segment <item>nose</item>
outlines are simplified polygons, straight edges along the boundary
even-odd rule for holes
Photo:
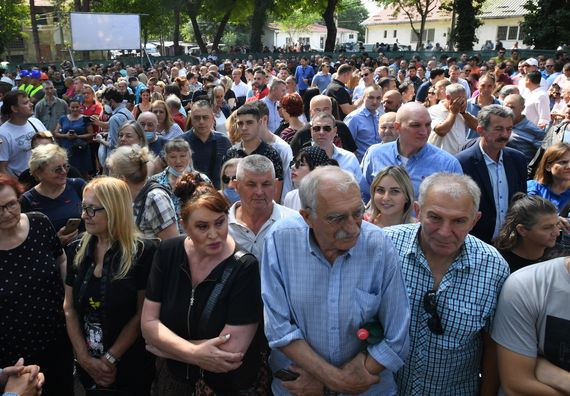
[[[445,221],[444,221],[440,227],[439,226],[438,232],[440,235],[441,236],[451,236],[452,234],[452,227],[450,223]]]

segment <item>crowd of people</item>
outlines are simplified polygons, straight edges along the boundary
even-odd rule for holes
[[[0,368],[0,388],[8,395],[72,396],[79,382],[88,396],[267,395],[498,395],[570,395],[570,258],[570,60],[565,53],[521,59],[517,50],[500,49],[490,60],[472,56],[403,59],[398,53],[328,56],[227,59],[193,65],[180,60],[147,65],[109,64],[75,68],[69,64],[0,73]]]

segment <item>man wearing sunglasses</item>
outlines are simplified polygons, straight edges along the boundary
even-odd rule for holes
[[[411,306],[410,341],[410,354],[402,370],[397,373],[396,380],[401,395],[497,395],[498,375],[496,364],[496,348],[490,337],[495,311],[502,286],[509,274],[509,267],[497,250],[469,234],[481,216],[478,210],[481,192],[476,183],[468,176],[445,173],[437,173],[426,178],[420,186],[419,199],[414,205],[420,223],[395,226],[383,229],[393,242],[400,257]]]

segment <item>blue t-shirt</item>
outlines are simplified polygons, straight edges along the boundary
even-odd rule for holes
[[[76,120],[71,120],[65,115],[60,117],[59,124],[61,129],[60,133],[65,134],[69,133],[70,130],[74,130],[76,135],[82,135],[86,133],[86,127],[87,125],[83,116]],[[61,139],[60,144],[63,148],[70,149],[73,145],[73,140]]]
[[[528,195],[537,195],[553,203],[558,209],[559,214],[570,201],[570,189],[566,190],[561,194],[556,194],[551,191],[549,187],[540,183],[535,180],[527,180],[527,191]]]
[[[82,192],[86,183],[83,179],[77,178],[68,178],[65,190],[57,198],[53,199],[39,194],[35,188],[32,188],[22,195],[21,206],[23,213],[34,211],[44,213],[50,220],[56,232],[66,225],[69,218],[81,218],[81,212]]]

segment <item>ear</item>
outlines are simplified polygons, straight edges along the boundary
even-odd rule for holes
[[[521,224],[517,224],[515,227],[516,231],[523,237],[526,237],[528,230]]]
[[[419,219],[421,211],[421,209],[420,205],[418,201],[414,201],[413,204],[413,208],[416,214],[416,216],[415,217]]]
[[[485,131],[483,127],[479,125],[478,125],[476,129],[477,133],[481,136],[483,136],[483,135]]]
[[[482,215],[483,214],[479,211],[475,214],[471,228],[473,228],[477,223],[480,219]]]
[[[299,212],[300,214],[308,225],[310,229],[311,227],[312,229],[312,223],[311,212],[306,210],[307,209],[300,209]]]

